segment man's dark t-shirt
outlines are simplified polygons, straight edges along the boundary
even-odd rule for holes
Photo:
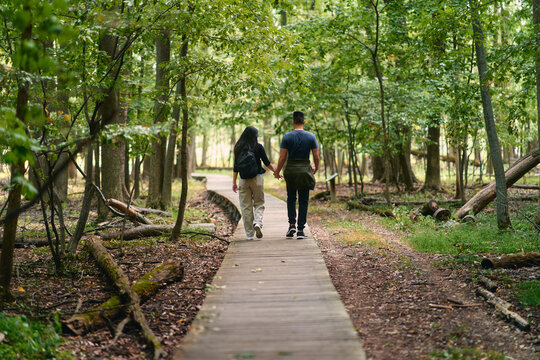
[[[304,130],[294,130],[284,135],[281,143],[280,148],[288,149],[288,159],[309,159],[311,150],[319,147],[315,136],[311,133]]]

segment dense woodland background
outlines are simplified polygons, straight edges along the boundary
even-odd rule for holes
[[[171,239],[177,238],[182,229],[190,174],[196,168],[231,168],[232,147],[245,125],[255,125],[272,161],[276,162],[281,135],[290,130],[293,109],[306,112],[306,128],[319,138],[324,168],[318,173],[319,182],[338,172],[338,181],[351,187],[355,198],[363,198],[366,182],[385,183],[379,195],[390,206],[393,197],[422,190],[437,192],[450,183],[454,197],[465,203],[480,188],[470,188],[496,180],[498,228],[511,229],[504,173],[516,160],[529,154],[533,160],[519,177],[529,185],[538,184],[540,71],[540,1],[422,0],[273,0],[124,1],[6,0],[0,4],[0,124],[1,180],[5,190],[0,210],[3,231],[0,273],[2,296],[9,298],[18,217],[34,205],[39,206],[51,253],[57,270],[61,273],[65,257],[76,252],[88,221],[104,221],[112,210],[101,199],[118,199],[129,205],[144,192],[147,208],[179,209]],[[84,195],[76,226],[70,231],[64,226],[63,209],[68,199],[68,176],[85,180]],[[182,179],[179,204],[172,204],[172,180]],[[525,215],[539,227],[540,209]],[[97,219],[88,218],[93,206],[97,206]]]

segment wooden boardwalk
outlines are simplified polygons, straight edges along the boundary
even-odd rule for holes
[[[320,251],[313,238],[301,240],[285,238],[287,225],[286,203],[266,193],[265,199],[264,238],[246,242],[242,221],[238,226],[221,267],[213,280],[213,284],[197,317],[173,359],[219,360],[240,359],[355,359],[364,360],[365,355],[351,321],[331,281]],[[214,191],[238,206],[238,195],[232,192],[232,178],[222,175],[207,175],[207,189]]]

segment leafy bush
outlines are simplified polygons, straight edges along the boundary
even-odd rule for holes
[[[3,359],[67,359],[71,358],[68,353],[60,352],[56,349],[63,341],[60,336],[61,328],[59,323],[56,319],[53,324],[46,324],[36,321],[30,321],[24,316],[8,316],[4,313],[0,313],[0,333],[4,335],[5,339],[0,344],[0,358]]]

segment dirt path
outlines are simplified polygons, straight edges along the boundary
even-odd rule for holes
[[[322,224],[327,215],[315,214],[310,216],[310,225],[323,254],[332,279],[363,342],[368,359],[412,359],[427,358],[434,351],[468,347],[496,351],[516,359],[537,359],[540,348],[537,330],[526,333],[498,318],[492,308],[474,295],[476,286],[467,273],[459,269],[450,269],[434,266],[442,257],[418,253],[402,243],[404,234],[398,231],[389,230],[378,224],[375,217],[363,213],[351,212],[341,212],[335,216],[355,220],[373,234],[353,242],[339,241],[340,237],[346,239],[351,230],[330,230]],[[445,309],[436,308],[432,304],[450,306],[449,297],[456,298],[466,304],[481,304],[473,307]]]

